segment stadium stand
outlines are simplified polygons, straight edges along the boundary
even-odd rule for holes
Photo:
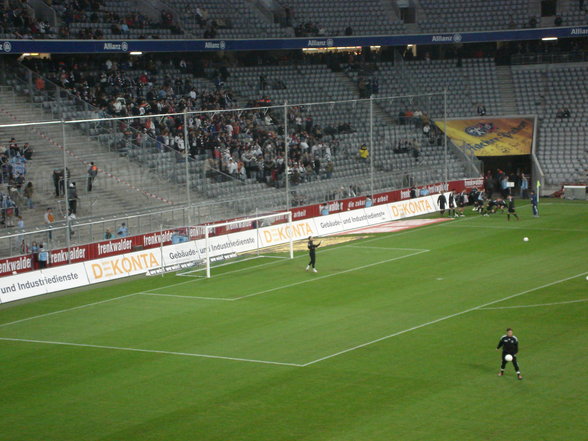
[[[588,116],[586,105],[588,97],[588,88],[586,82],[588,75],[588,66],[585,62],[576,64],[512,66],[518,108],[521,113],[538,114],[540,122],[537,144],[538,148],[537,155],[544,169],[547,184],[558,185],[567,182],[586,182],[588,166],[588,151],[585,144],[588,134],[586,123]]]
[[[244,0],[205,0],[195,3],[188,0],[165,0],[173,11],[185,11],[182,13],[176,12],[185,30],[198,38],[269,38],[290,37],[294,35],[292,29],[276,23],[272,12],[256,8],[251,2]]]
[[[11,0],[0,3],[0,38],[6,39],[11,38],[33,38],[38,39],[47,38],[51,38],[55,36],[56,30],[52,28],[48,21],[35,18],[35,12],[27,2],[22,2],[18,0]]]
[[[111,69],[93,63],[78,63],[74,76],[67,64],[60,63],[35,66],[45,73],[48,84],[53,79],[87,102],[86,113],[80,111],[80,101],[74,99],[59,103],[54,98],[39,93],[35,100],[56,118],[63,109],[68,119],[101,114],[137,115],[144,109],[148,112],[182,111],[187,104],[190,110],[227,107],[255,102],[260,96],[259,83],[260,75],[266,75],[268,91],[274,103],[302,101],[324,101],[359,98],[357,89],[349,85],[345,77],[332,71],[324,65],[270,66],[255,68],[229,68],[229,89],[222,86],[222,78],[216,78],[214,82],[196,78],[184,68],[176,63],[160,62],[156,69],[159,75],[149,75],[145,88],[137,87],[145,73],[140,67],[114,63]],[[269,209],[284,203],[284,191],[277,191],[275,187],[283,187],[283,165],[279,153],[283,147],[283,111],[279,109],[266,114],[262,111],[251,111],[240,114],[228,113],[222,118],[208,116],[190,122],[191,180],[192,188],[203,197],[229,199],[237,194],[242,196],[234,209],[240,212]],[[296,204],[328,200],[339,194],[365,194],[369,191],[368,166],[357,161],[357,151],[362,144],[369,142],[369,123],[365,107],[346,104],[335,107],[317,106],[292,110],[289,115],[292,152],[307,143],[312,154],[293,157],[292,202]],[[394,188],[408,184],[442,179],[442,147],[438,139],[424,135],[420,126],[402,125],[378,107],[374,135],[375,142],[372,151],[377,172],[374,181],[374,189]],[[180,133],[178,126],[149,128],[137,123],[130,126],[135,131],[127,132],[127,127],[83,126],[83,135],[145,167],[174,184],[185,184],[184,165],[181,161],[181,143],[173,141]],[[234,140],[220,135],[220,143],[206,146],[206,139],[199,139],[208,131],[226,132],[228,124],[242,131]],[[450,178],[464,177],[464,166],[453,153],[450,159]],[[312,118],[315,133],[307,134],[296,128],[297,118]],[[259,144],[262,156],[258,156],[258,173],[251,157]],[[108,98],[98,94],[96,87],[103,80]],[[185,99],[192,92],[197,92],[198,99],[191,103]],[[124,99],[125,105],[116,113],[118,98]],[[219,102],[232,95],[234,89],[235,101]]]
[[[369,72],[344,67],[351,79],[357,83],[364,77],[377,79],[381,96],[398,96],[422,93],[442,92],[445,87],[448,91],[448,117],[475,115],[477,106],[483,103],[489,115],[502,113],[502,104],[497,85],[496,74],[496,69],[493,59],[467,59],[462,61],[462,66],[458,67],[456,60],[424,60],[393,63],[387,62],[377,63],[377,71]],[[397,101],[382,104],[391,115],[398,115],[402,112],[414,111],[410,103]],[[443,114],[443,100],[436,99],[430,101],[424,105],[433,118]]]
[[[560,15],[562,21],[562,25],[566,26],[577,25],[584,25],[588,24],[588,6],[586,6],[586,2],[579,0],[568,0],[567,6]]]
[[[570,0],[559,6],[558,15],[552,19],[539,17],[537,3],[526,0],[498,0],[491,2],[480,0],[421,0],[414,2],[417,24],[407,24],[398,16],[402,13],[394,3],[381,0],[365,0],[361,2],[351,2],[344,0],[333,0],[326,3],[319,0],[277,0],[267,3],[244,0],[204,0],[197,2],[189,0],[162,0],[155,2],[140,2],[136,0],[43,0],[55,13],[57,20],[51,23],[45,19],[37,19],[36,15],[47,17],[46,11],[40,12],[38,3],[30,5],[18,0],[8,0],[1,10],[0,36],[4,38],[79,38],[83,39],[152,38],[204,38],[211,39],[305,37],[349,35],[387,35],[417,32],[450,33],[503,29],[518,29],[531,27],[587,24],[588,17],[581,0]]]
[[[130,39],[155,38],[178,38],[183,37],[183,32],[175,23],[174,18],[170,11],[163,9],[158,10],[154,8],[150,9],[145,5],[138,9],[138,2],[132,1],[98,0],[53,0],[51,5],[61,19],[62,24],[59,29],[59,38],[100,39],[112,39],[124,37]],[[150,16],[144,15],[150,12]]]
[[[299,36],[312,36],[361,35],[376,35],[406,33],[406,29],[403,23],[396,15],[391,6],[380,0],[365,0],[361,2],[352,2],[344,0],[332,0],[327,3],[320,0],[278,0],[284,8],[288,8],[292,17],[291,22]]]
[[[503,29],[512,29],[528,27],[530,17],[528,0],[495,0],[491,2],[483,0],[419,0],[424,17],[420,17],[418,22],[423,32],[452,32],[475,31]]]

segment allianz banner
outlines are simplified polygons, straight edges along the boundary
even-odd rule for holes
[[[534,118],[480,118],[447,120],[447,137],[459,148],[463,149],[467,153],[472,153],[479,157],[521,155],[530,155],[532,151]],[[443,131],[444,127],[444,121],[436,121],[436,125]]]

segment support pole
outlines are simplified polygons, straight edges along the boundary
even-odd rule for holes
[[[185,158],[186,189],[187,202],[188,212],[188,226],[191,227],[192,226],[191,219],[191,195],[190,186],[189,159],[189,147],[188,124],[187,109],[184,109],[184,142],[185,146],[184,150]]]
[[[369,108],[370,128],[369,139],[370,149],[369,147],[370,169],[370,197],[372,197],[374,193],[374,165],[373,160],[374,154],[373,131],[373,95],[374,94],[370,95]]]
[[[61,123],[62,129],[63,157],[63,165],[64,193],[66,213],[66,242],[68,263],[71,263],[71,236],[70,238],[71,230],[71,223],[69,213],[70,209],[69,204],[69,193],[68,188],[69,182],[67,164],[67,143],[65,121],[62,115]]]
[[[289,157],[288,134],[288,115],[287,110],[288,112],[287,100],[284,103],[284,132],[285,154],[285,180],[286,202],[286,210],[290,210],[291,206],[290,196],[289,181]]]
[[[210,260],[209,241],[209,226],[205,224],[205,244],[206,264],[206,278],[210,278],[211,276]]]
[[[444,180],[446,188],[448,185],[448,160],[447,155],[448,151],[447,126],[447,87],[444,90]]]
[[[161,276],[163,279],[164,275],[164,255],[163,246],[164,238],[163,234],[164,226],[163,221],[164,221],[163,217],[163,213],[161,214],[160,233],[160,251],[161,267],[160,265],[161,272]]]

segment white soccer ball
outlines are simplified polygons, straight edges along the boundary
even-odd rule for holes
[[[528,242],[529,240],[529,238],[528,237],[524,237],[523,240],[524,242]]]
[[[513,360],[513,356],[509,354],[505,355],[504,359],[508,362],[511,362]]]
[[[17,274],[17,271],[13,271],[12,274],[15,275]]]

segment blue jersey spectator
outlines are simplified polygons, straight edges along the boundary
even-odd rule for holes
[[[124,224],[123,222],[117,231],[117,235],[120,237],[127,237],[128,235],[128,229],[125,223]]]
[[[39,249],[38,257],[39,267],[41,269],[46,268],[49,258],[49,253],[41,246]]]

